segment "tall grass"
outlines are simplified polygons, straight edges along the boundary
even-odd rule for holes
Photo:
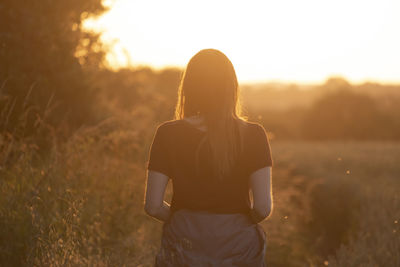
[[[0,266],[121,266],[125,265],[136,266],[152,259],[150,255],[155,249],[153,239],[144,237],[148,230],[154,234],[156,225],[148,226],[151,219],[143,213],[144,171],[144,160],[147,153],[149,138],[155,125],[148,108],[139,108],[129,116],[109,119],[95,126],[81,128],[65,142],[60,143],[55,135],[49,133],[51,126],[42,121],[37,126],[38,135],[48,128],[46,137],[55,140],[46,140],[52,145],[45,155],[40,155],[38,145],[32,137],[24,137],[16,132],[11,133],[3,128],[0,134],[0,254]]]
[[[38,135],[45,136],[50,149],[44,154],[39,153],[40,145],[32,138],[1,128],[0,136],[0,266],[152,266],[160,243],[161,224],[143,213],[143,198],[145,183],[145,162],[156,124],[153,113],[148,107],[138,106],[134,112],[106,120],[95,126],[81,128],[65,141],[60,142],[54,129],[43,120],[38,121]],[[262,224],[268,236],[267,261],[270,266],[399,266],[400,240],[399,236],[400,202],[396,189],[399,185],[398,177],[400,173],[400,143],[280,142],[271,141],[275,166],[273,172],[273,185],[275,205],[272,217]],[[169,185],[167,198],[171,198],[171,185]]]
[[[389,142],[282,142],[273,144],[277,170],[273,178],[277,203],[274,216],[263,225],[273,240],[267,259],[275,266],[399,266],[399,253],[400,239],[399,232],[400,210],[398,190],[400,183],[398,179],[400,172],[400,144]],[[291,170],[284,175],[280,175],[279,170]],[[282,225],[279,233],[275,231],[277,225]],[[276,252],[281,252],[280,257],[276,258]],[[286,223],[289,227],[282,227]]]

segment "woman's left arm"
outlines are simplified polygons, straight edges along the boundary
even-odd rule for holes
[[[168,176],[162,173],[148,169],[147,174],[147,180],[145,196],[145,200],[144,209],[147,214],[161,221],[166,222],[170,219],[170,205],[164,201],[164,196],[167,185],[169,180]]]

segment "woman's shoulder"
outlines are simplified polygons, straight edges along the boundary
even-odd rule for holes
[[[177,120],[173,119],[175,120],[169,120],[162,122],[158,125],[159,128],[164,127],[162,128],[167,128],[180,123],[181,121],[182,120]]]
[[[178,120],[174,119],[173,120],[169,120],[159,123],[157,127],[157,131],[161,132],[168,135],[169,134],[173,134],[180,128],[182,124],[182,120]]]
[[[238,121],[241,126],[251,130],[251,131],[264,130],[264,126],[258,122],[250,121],[239,119]]]
[[[157,132],[163,133],[170,132],[174,127],[174,125],[178,124],[178,120],[166,120],[168,121],[164,121],[158,124],[156,127]]]

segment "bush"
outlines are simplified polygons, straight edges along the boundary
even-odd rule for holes
[[[342,89],[327,94],[316,101],[306,114],[302,126],[303,136],[308,139],[322,139],[329,140],[336,139],[357,140],[382,139],[391,138],[392,134],[390,130],[391,124],[388,116],[380,112],[373,98],[363,94],[357,93],[347,89]]]

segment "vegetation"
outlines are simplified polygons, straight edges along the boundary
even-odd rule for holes
[[[399,187],[398,175],[400,168],[398,160],[400,153],[399,143],[381,142],[344,142],[334,141],[286,142],[273,142],[272,147],[276,162],[273,178],[275,209],[271,219],[262,224],[269,238],[269,248],[267,252],[267,262],[274,266],[398,266],[400,240],[399,235],[400,201],[395,189]]]
[[[1,265],[10,266],[32,265],[47,266],[104,265],[151,266],[159,246],[161,231],[161,224],[143,213],[143,199],[145,179],[145,160],[155,123],[151,116],[142,116],[150,110],[144,108],[128,119],[109,119],[95,126],[81,128],[63,145],[54,147],[47,157],[39,158],[35,147],[6,135],[1,138],[1,165],[0,254]],[[262,223],[268,238],[267,262],[272,266],[307,266],[318,265],[328,262],[330,266],[396,266],[400,243],[398,222],[400,218],[399,199],[395,189],[398,185],[400,146],[396,143],[287,142],[272,141],[275,164],[273,176],[275,207],[271,219]],[[167,198],[171,199],[171,185],[169,185]]]
[[[281,140],[376,140],[400,140],[400,121],[396,118],[400,117],[400,110],[397,104],[400,99],[400,85],[386,85],[367,83],[356,85],[352,85],[342,78],[332,77],[323,84],[310,86],[267,84],[255,86],[244,86],[243,96],[248,104],[249,110],[253,116],[263,122],[271,133]]]
[[[107,48],[98,42],[98,35],[81,31],[81,21],[90,16],[101,14],[105,9],[98,0],[71,1],[25,1],[23,6],[18,1],[4,0],[0,5],[0,266],[151,266],[160,243],[161,224],[143,213],[143,200],[147,154],[155,128],[159,123],[172,118],[181,70],[172,68],[156,71],[151,68],[108,70],[101,64]],[[244,105],[251,121],[262,122],[269,133],[275,165],[273,173],[275,208],[271,219],[262,224],[268,236],[267,260],[270,266],[399,266],[400,240],[399,236],[400,200],[395,190],[399,185],[400,129],[399,86],[368,83],[354,86],[341,78],[331,78],[321,85],[311,86],[267,84],[242,86]],[[171,184],[167,197],[171,199]]]

